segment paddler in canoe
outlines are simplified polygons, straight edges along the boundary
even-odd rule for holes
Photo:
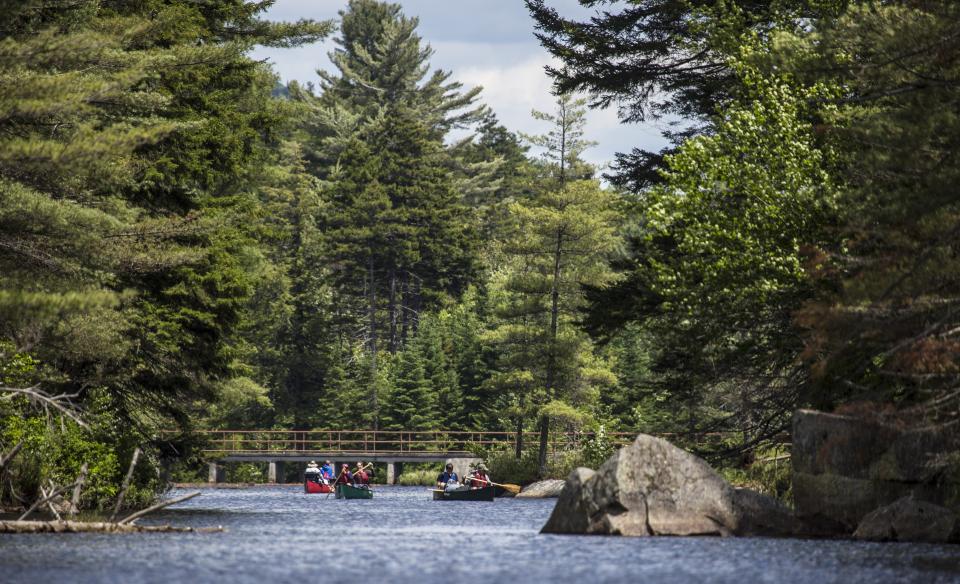
[[[325,482],[329,483],[335,479],[335,470],[333,465],[330,460],[325,460],[323,465],[320,468],[321,477]]]
[[[489,476],[487,466],[481,461],[472,472],[467,477],[466,484],[472,489],[477,489],[491,486],[492,482],[491,478]]]
[[[348,464],[344,463],[342,466],[341,470],[336,479],[336,484],[344,484],[351,485],[353,482],[353,474],[350,470]]]
[[[322,473],[322,469],[318,467],[316,461],[310,461],[307,466],[304,472],[304,484],[305,492],[310,493],[327,493],[332,492],[328,482],[324,477]]]
[[[366,469],[371,465],[364,465],[362,461],[358,461],[356,469],[353,473],[352,478],[352,482],[355,487],[369,489],[370,487],[370,476]]]
[[[447,463],[443,472],[439,474],[436,480],[437,485],[437,489],[448,491],[453,490],[457,490],[464,487],[460,483],[458,475],[454,472],[454,468],[452,463]]]

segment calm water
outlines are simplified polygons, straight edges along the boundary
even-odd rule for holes
[[[391,487],[378,489],[375,500],[349,501],[304,494],[299,486],[239,490],[204,490],[202,495],[141,523],[169,523],[187,526],[224,526],[228,532],[211,534],[75,535],[0,535],[0,583],[117,582],[206,582],[276,584],[283,582],[429,582],[495,584],[518,581],[527,584],[542,582],[710,582],[745,584],[755,582],[851,583],[904,582],[960,582],[960,546],[718,538],[613,538],[538,535],[554,501],[499,499],[493,503],[433,502],[425,488]]]

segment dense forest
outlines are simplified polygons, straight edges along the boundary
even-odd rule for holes
[[[198,429],[527,430],[542,437],[518,454],[541,476],[566,472],[545,455],[549,432],[599,430],[725,436],[700,448],[713,459],[745,470],[785,432],[796,408],[853,409],[902,419],[956,424],[960,392],[958,205],[960,126],[960,6],[950,0],[579,1],[596,15],[585,21],[565,19],[547,0],[526,0],[538,39],[554,57],[555,100],[533,113],[543,133],[525,136],[504,126],[483,102],[482,88],[467,89],[431,65],[432,49],[417,33],[418,20],[387,1],[351,0],[335,22],[274,23],[263,19],[270,0],[1,0],[0,19],[0,454],[22,444],[0,487],[3,505],[28,500],[49,481],[65,485],[88,464],[87,507],[112,505],[134,449],[142,448],[134,505],[163,487],[165,470],[196,459]],[[676,119],[667,150],[624,152],[609,169],[596,169],[582,159],[591,143],[586,109],[615,107],[624,124]],[[333,36],[332,72],[284,85],[268,65],[248,56],[254,46],[293,47]],[[581,456],[594,461],[610,446],[593,441]]]

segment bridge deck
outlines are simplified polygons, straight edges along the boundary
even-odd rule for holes
[[[207,458],[214,459],[224,462],[304,462],[329,459],[359,461],[381,463],[414,462],[442,462],[451,458],[473,458],[474,454],[467,451],[423,452],[386,452],[364,451],[348,451],[272,451],[233,453],[217,455],[206,450]]]

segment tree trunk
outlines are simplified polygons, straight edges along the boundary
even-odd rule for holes
[[[389,311],[390,325],[389,333],[390,337],[389,344],[389,350],[391,354],[395,354],[398,349],[398,314],[397,291],[397,280],[395,268],[391,268],[390,273]]]
[[[561,273],[561,258],[563,235],[558,231],[555,245],[553,279],[551,293],[550,343],[548,347],[545,387],[548,400],[553,399],[556,379],[556,343],[558,334],[559,312],[559,281]],[[546,472],[546,452],[549,434],[549,418],[542,414],[540,422],[539,470],[540,478],[545,478]]]
[[[539,453],[538,454],[538,472],[539,478],[544,479],[547,475],[547,456],[549,428],[549,417],[545,414],[540,417]]]
[[[561,132],[560,150],[559,171],[559,182],[561,190],[564,186],[566,181],[566,164],[567,152],[566,139],[568,126],[566,105],[561,104],[561,118],[560,122]]]
[[[378,347],[376,315],[376,292],[373,256],[368,259],[369,300],[368,313],[369,321],[368,340],[371,357],[371,362],[370,405],[373,418],[373,429],[378,431],[378,420],[377,371],[377,351]]]
[[[520,405],[518,414],[516,420],[515,456],[518,461],[522,458],[523,440],[523,420],[525,405],[525,396],[522,392],[520,395]]]

